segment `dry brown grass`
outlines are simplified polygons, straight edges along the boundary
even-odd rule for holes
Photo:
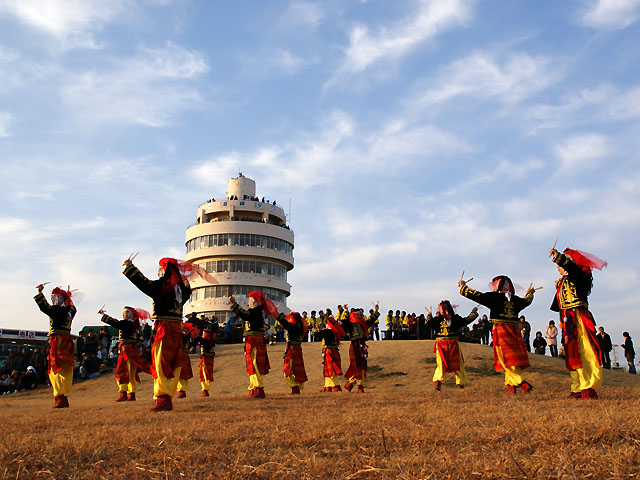
[[[384,478],[482,479],[503,478],[526,479],[615,479],[638,478],[640,474],[640,379],[622,372],[605,371],[604,385],[599,401],[566,400],[569,379],[561,361],[532,355],[531,381],[535,388],[529,396],[506,397],[501,376],[491,373],[491,348],[477,345],[463,345],[469,380],[468,388],[459,391],[450,377],[440,393],[432,390],[433,343],[429,341],[372,342],[370,346],[370,371],[367,394],[318,394],[322,385],[319,344],[304,344],[305,360],[310,380],[300,397],[291,397],[280,372],[282,345],[269,348],[273,371],[265,378],[267,399],[246,399],[246,380],[241,345],[218,346],[215,379],[211,398],[199,398],[199,383],[192,379],[186,400],[174,399],[175,411],[150,414],[151,378],[143,375],[136,403],[115,404],[115,381],[111,375],[75,385],[70,399],[71,409],[49,410],[52,401],[50,389],[1,397],[0,478],[157,479],[224,478],[338,478],[361,479]]]

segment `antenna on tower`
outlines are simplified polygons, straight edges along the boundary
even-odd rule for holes
[[[289,197],[289,212],[287,216],[288,216],[288,222],[289,228],[291,225],[291,197]]]

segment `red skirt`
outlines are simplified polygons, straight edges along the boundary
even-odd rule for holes
[[[64,363],[74,367],[74,342],[70,334],[54,334],[49,337],[49,343],[50,347],[49,352],[48,373],[52,372],[57,375],[61,370]]]
[[[130,382],[127,364],[129,360],[145,373],[151,374],[150,365],[145,359],[141,357],[137,345],[133,344],[120,344],[120,351],[115,371],[115,377],[119,385],[120,384],[126,384]],[[140,379],[138,373],[136,373],[135,379],[137,383],[140,383]]]
[[[246,370],[248,375],[252,375],[256,374],[251,356],[251,349],[256,349],[256,363],[260,374],[265,375],[269,373],[270,367],[267,351],[264,341],[264,337],[261,335],[250,335],[245,338],[245,346]]]
[[[582,318],[583,330],[586,335],[595,354],[599,360],[599,364],[602,365],[602,360],[601,351],[597,339],[595,327],[595,321],[589,310],[585,308],[566,310],[562,312],[567,320],[564,322],[563,331],[563,337],[565,349],[565,365],[568,370],[572,371],[582,367],[582,360],[579,354],[579,342],[577,330],[578,321]]]
[[[157,378],[157,372],[160,367],[165,377],[172,378],[174,369],[182,366],[189,362],[189,358],[187,354],[183,352],[182,345],[182,326],[180,321],[156,321],[155,326],[156,335],[155,335],[151,350],[152,358],[152,374],[154,379]],[[162,345],[161,352],[161,365],[156,365],[156,349]]]
[[[336,348],[323,348],[323,377],[333,377],[338,375],[342,375],[341,362],[341,358],[339,350]]]
[[[349,355],[350,365],[344,377],[348,378],[354,377],[360,380],[366,378],[367,364],[367,344],[359,340],[351,341]]]
[[[448,340],[440,339],[434,343],[434,351],[440,358],[442,362],[444,372],[454,373],[460,371],[461,360],[461,355],[458,341],[455,339]]]
[[[200,382],[204,382],[205,378],[203,372],[203,366],[206,373],[206,378],[210,381],[213,379],[214,361],[213,357],[208,355],[202,355],[200,359],[199,368],[199,378]]]
[[[522,369],[528,368],[530,364],[525,344],[520,332],[519,325],[503,323],[494,324],[492,335],[493,336],[494,356],[494,366],[496,371],[501,371],[502,367],[498,359],[496,347],[500,347],[502,351],[503,359],[505,366],[510,367],[516,367]]]
[[[308,380],[304,364],[302,349],[300,345],[288,345],[285,354],[284,359],[283,372],[285,376],[293,375],[297,383],[303,383]],[[293,367],[291,364],[291,360],[293,360]]]

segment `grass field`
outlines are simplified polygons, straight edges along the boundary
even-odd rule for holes
[[[113,403],[118,394],[112,374],[74,385],[69,409],[49,410],[53,402],[50,388],[0,397],[0,478],[146,479],[265,478],[281,479],[318,478],[370,479],[375,478],[489,479],[496,478],[533,479],[640,479],[640,379],[621,371],[604,371],[604,384],[598,401],[566,400],[570,380],[561,360],[531,355],[530,381],[535,389],[528,395],[506,396],[502,376],[493,372],[491,347],[462,344],[468,375],[467,389],[457,390],[453,377],[449,377],[440,392],[434,391],[431,379],[435,365],[432,341],[370,342],[367,394],[318,393],[323,384],[320,344],[303,344],[309,381],[300,396],[291,396],[281,373],[283,344],[268,348],[273,371],[265,378],[266,399],[248,399],[242,345],[219,345],[217,349],[212,397],[200,398],[197,377],[190,382],[186,399],[175,399],[173,412],[148,413],[152,400],[152,378],[143,374],[137,402]],[[347,353],[346,344],[342,350],[345,370]],[[195,373],[199,358],[192,356]]]

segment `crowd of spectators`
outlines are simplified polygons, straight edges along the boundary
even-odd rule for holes
[[[46,357],[39,347],[31,348],[22,348],[19,352],[9,351],[7,357],[0,368],[0,393],[5,394],[34,389],[40,384],[45,384],[47,379],[46,374],[47,367],[46,362]]]

